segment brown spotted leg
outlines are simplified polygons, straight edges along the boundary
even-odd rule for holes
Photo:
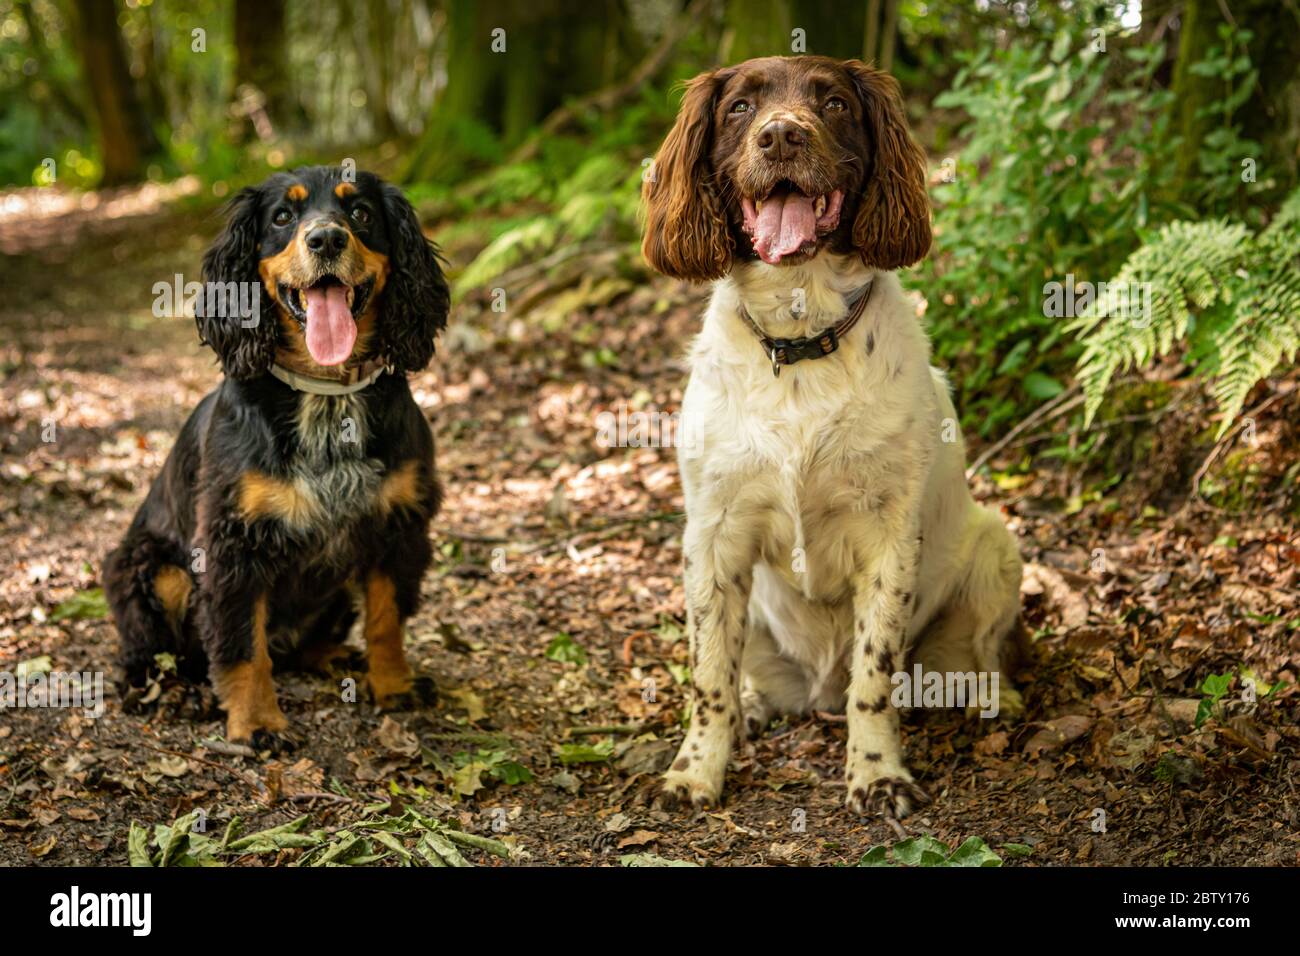
[[[688,800],[695,805],[716,803],[721,794],[727,764],[740,724],[740,669],[747,607],[752,579],[753,550],[717,525],[702,532],[688,521],[683,544],[685,554],[684,585],[692,670],[693,706],[689,731],[675,759],[662,781],[661,792],[669,803]]]
[[[854,583],[854,646],[847,703],[848,749],[846,768],[847,806],[858,814],[879,813],[892,824],[929,800],[929,796],[914,781],[903,763],[900,734],[900,715],[890,698],[894,687],[891,676],[905,666],[906,636],[915,603],[915,587],[920,549],[917,519],[913,516],[901,527],[891,529],[884,539],[888,542]]]

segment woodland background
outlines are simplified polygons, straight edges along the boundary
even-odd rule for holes
[[[1300,341],[1300,10],[1294,0],[1134,0],[1124,3],[770,0],[430,0],[170,2],[0,0],[0,445],[0,544],[13,559],[0,578],[0,669],[111,671],[114,636],[97,583],[99,559],[125,527],[189,410],[218,376],[188,321],[152,317],[153,283],[195,275],[225,197],[279,168],[350,161],[401,182],[448,258],[456,311],[434,368],[413,383],[437,433],[448,504],[433,529],[443,558],[410,639],[445,691],[436,713],[390,718],[339,704],[327,681],[287,677],[288,710],[321,731],[297,760],[266,760],[223,744],[209,692],[179,685],[164,662],[144,699],[112,699],[104,719],[35,711],[0,716],[0,860],[289,863],[421,860],[439,830],[502,836],[504,857],[478,846],[480,862],[660,862],[1295,863],[1300,849],[1296,714],[1300,648],[1296,354]],[[909,758],[941,798],[901,846],[877,822],[846,819],[840,806],[843,726],[830,714],[782,724],[738,756],[725,809],[682,819],[637,803],[688,718],[680,584],[681,493],[671,448],[599,448],[595,420],[603,411],[676,411],[703,290],[654,278],[639,257],[637,207],[642,172],[672,121],[682,80],[720,63],[799,51],[871,60],[899,77],[916,137],[931,157],[935,250],[904,277],[954,383],[978,497],[1001,508],[1023,543],[1028,714],[1021,723],[974,728],[954,714],[908,719]],[[1106,313],[1048,315],[1044,285],[1075,280],[1150,283],[1153,306],[1145,323]],[[222,843],[174,824],[200,810],[234,830]],[[291,822],[291,830],[239,844],[234,832]]]

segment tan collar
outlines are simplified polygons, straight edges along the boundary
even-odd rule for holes
[[[366,388],[386,372],[393,371],[392,366],[382,359],[371,359],[358,366],[342,368],[339,377],[326,378],[296,370],[279,363],[273,364],[270,369],[272,375],[295,390],[317,395],[336,396],[353,394]]]

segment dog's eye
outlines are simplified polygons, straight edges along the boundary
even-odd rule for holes
[[[729,113],[736,114],[744,113],[750,111],[751,105],[748,101],[742,100],[737,100],[732,106]]]
[[[825,109],[829,111],[842,111],[847,109],[847,105],[843,99],[837,96],[833,96],[826,101],[825,105]]]
[[[281,208],[274,213],[273,218],[273,223],[277,226],[284,226],[289,224],[293,219],[293,215],[292,211],[286,208]]]
[[[367,207],[358,205],[351,212],[352,219],[360,225],[364,226],[369,224],[371,220],[371,212]]]

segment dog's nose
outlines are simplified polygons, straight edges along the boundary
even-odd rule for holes
[[[314,227],[308,231],[305,240],[307,248],[313,253],[322,258],[329,259],[337,257],[347,246],[349,237],[347,231],[338,226],[326,224]]]
[[[780,161],[790,159],[800,151],[806,142],[806,135],[804,130],[792,121],[784,119],[775,119],[764,125],[759,132],[757,143],[765,158],[774,161]]]

